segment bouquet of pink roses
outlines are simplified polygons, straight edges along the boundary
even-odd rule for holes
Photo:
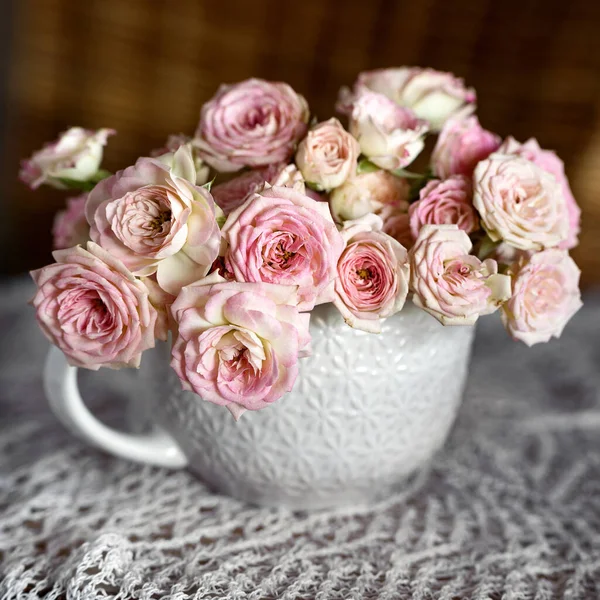
[[[114,175],[100,168],[104,147],[112,130],[88,131],[74,127],[23,163],[21,178],[33,188],[45,183],[59,188],[83,190],[55,219],[55,263],[31,273],[38,287],[33,303],[41,329],[73,365],[86,368],[139,366],[142,352],[171,337],[172,366],[185,388],[229,409],[237,417],[245,410],[262,409],[292,389],[298,372],[298,360],[310,352],[309,313],[317,304],[333,302],[349,326],[377,334],[383,320],[402,310],[407,298],[445,325],[473,325],[480,316],[499,310],[509,334],[530,345],[557,337],[581,304],[578,269],[567,251],[578,243],[580,212],[569,187],[561,160],[532,139],[523,143],[484,130],[474,115],[476,93],[450,74],[415,68],[395,68],[362,73],[352,89],[342,89],[337,109],[349,119],[347,128],[336,118],[314,123],[305,99],[286,84],[253,79],[223,87],[203,106],[195,136],[171,136],[164,147]],[[423,149],[428,134],[438,135],[426,174],[406,170]]]

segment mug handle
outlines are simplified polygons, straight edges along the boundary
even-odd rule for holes
[[[52,410],[61,422],[74,434],[91,444],[116,456],[138,462],[175,469],[185,467],[188,461],[181,450],[167,433],[160,429],[154,429],[151,433],[138,435],[120,432],[103,424],[90,412],[83,402],[78,388],[77,377],[77,368],[69,365],[63,353],[53,345],[48,353],[44,373],[44,389]]]

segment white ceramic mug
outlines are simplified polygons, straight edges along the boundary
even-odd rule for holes
[[[77,369],[68,365],[60,350],[52,347],[45,370],[45,388],[53,410],[72,431],[89,442],[113,454],[136,461],[174,468],[188,467],[214,489],[253,503],[302,509],[369,502],[401,487],[409,475],[425,466],[444,443],[457,412],[463,392],[474,327],[443,327],[431,316],[408,303],[402,311],[384,322],[382,334],[369,334],[349,328],[333,305],[320,305],[311,315],[312,357],[300,360],[300,372],[293,391],[262,411],[246,412],[237,423],[225,408],[206,402],[192,392],[184,392],[169,364],[169,349],[165,343],[144,354],[140,374],[145,384],[135,402],[139,412],[149,413],[157,427],[148,435],[135,435],[114,431],[97,420],[83,404],[77,386]]]

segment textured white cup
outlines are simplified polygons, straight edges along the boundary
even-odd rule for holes
[[[408,303],[400,313],[385,321],[381,335],[364,333],[348,327],[332,304],[317,307],[311,315],[312,357],[300,360],[300,373],[293,391],[265,410],[245,413],[236,424],[228,411],[183,390],[174,372],[169,367],[169,349],[165,343],[144,355],[140,374],[143,382],[135,404],[145,403],[158,427],[151,435],[130,435],[110,430],[95,419],[83,405],[76,386],[76,369],[68,366],[59,350],[51,350],[46,369],[46,389],[50,402],[60,419],[79,436],[119,456],[163,466],[188,467],[214,489],[253,503],[302,509],[368,502],[379,498],[402,486],[408,475],[425,466],[446,440],[462,398],[474,327],[444,327],[426,313]]]

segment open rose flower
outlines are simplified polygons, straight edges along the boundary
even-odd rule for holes
[[[89,242],[86,249],[80,246],[54,252],[53,256],[56,262],[31,273],[38,289],[32,301],[40,327],[48,339],[63,351],[71,365],[96,370],[100,367],[139,367],[142,352],[154,346],[154,336],[157,314],[149,301],[147,288],[129,272],[122,263],[94,243]]]
[[[300,314],[296,306],[296,287],[257,283],[228,282],[215,273],[205,279],[184,288],[171,308],[179,333],[172,349],[172,366],[181,380],[184,389],[195,392],[205,400],[227,407],[236,419],[246,410],[259,410],[276,401],[292,389],[298,373],[298,357],[307,354],[310,341],[309,329],[309,313]]]
[[[214,187],[212,193],[215,201],[222,210],[227,215],[240,206],[252,195],[262,190],[266,185],[275,186],[291,187],[302,193],[306,193],[303,177],[295,165],[274,164],[258,169],[248,171]]]
[[[367,71],[360,74],[354,87],[354,97],[366,89],[382,94],[399,105],[410,109],[420,118],[428,122],[432,131],[439,131],[447,120],[453,117],[463,117],[473,113],[476,107],[476,94],[472,88],[466,88],[463,81],[452,74],[433,70],[414,67],[400,67]],[[340,103],[342,108],[353,100],[353,96],[343,91]]]
[[[427,183],[425,187],[420,190],[420,198],[410,206],[409,211],[410,222],[412,237],[416,239],[422,226],[426,224],[438,225],[445,224],[455,224],[466,233],[470,233],[479,229],[479,221],[472,203],[472,195],[471,182],[467,177],[456,175],[444,180],[433,180]]]
[[[297,143],[306,133],[309,111],[305,99],[286,84],[270,82],[259,79],[251,79],[232,85],[222,85],[214,97],[202,107],[200,121],[195,137],[195,143],[205,161],[219,171],[230,172],[246,167],[257,167],[275,163],[286,162],[293,154]]]
[[[485,159],[492,153],[498,150],[501,143],[501,138],[495,134],[482,128],[476,116],[471,116],[466,118],[454,118],[447,121],[439,136],[432,154],[432,169],[437,176],[443,179],[455,174],[471,177],[478,162]]]
[[[164,147],[153,150],[150,154],[150,156],[158,158],[170,167],[175,153],[181,146],[188,144],[190,147],[196,170],[196,185],[203,185],[209,181],[210,173],[210,168],[204,162],[200,156],[198,150],[193,144],[193,139],[183,134],[173,134],[168,137]]]
[[[426,122],[417,118],[413,112],[396,104],[381,94],[374,93],[367,90],[362,92],[354,102],[350,119],[350,133],[359,141],[361,152],[371,160],[374,164],[383,169],[392,170],[403,168],[410,164],[424,148],[424,136],[428,130]]]
[[[337,119],[333,118],[314,126],[299,144],[296,154],[296,163],[305,180],[309,182],[319,189],[329,190],[339,186],[355,173],[360,148],[356,139],[346,131]]]
[[[99,183],[89,194],[86,206],[86,217],[91,226],[90,235],[93,240],[123,262],[135,275],[146,276],[156,273],[157,283],[167,292],[176,295],[181,287],[206,275],[218,254],[220,242],[220,234],[217,222],[218,210],[208,190],[196,185],[196,171],[190,148],[186,144],[174,153],[171,167],[154,158],[141,158],[132,166]]]
[[[369,332],[376,333],[381,332],[381,320],[391,316],[403,308],[408,292],[409,276],[408,252],[399,242],[380,230],[383,224],[380,217],[370,214],[355,221],[346,223],[342,233],[346,246],[338,262],[338,278],[335,285],[336,296],[334,302],[349,326]]]
[[[552,174],[561,187],[566,203],[569,225],[569,231],[567,239],[559,244],[559,248],[570,249],[578,245],[578,237],[580,230],[581,211],[574,197],[565,173],[563,161],[552,151],[540,148],[539,143],[533,137],[524,143],[520,143],[509,136],[503,143],[498,152],[506,154],[516,154],[531,161],[548,173]]]
[[[474,175],[474,193],[473,202],[479,213],[484,226],[490,238],[494,241],[502,240],[518,249],[525,250],[539,250],[556,246],[565,241],[569,234],[569,224],[565,199],[561,186],[554,177],[530,161],[519,156],[495,153],[477,165]]]
[[[54,219],[52,232],[54,249],[62,249],[71,247],[79,244],[84,245],[89,239],[89,225],[85,217],[85,206],[87,198],[87,193],[79,196],[67,199],[67,208],[57,213]]]
[[[499,274],[497,264],[492,258],[482,261],[470,254],[472,246],[469,236],[455,225],[425,225],[421,230],[415,244],[409,253],[411,264],[410,286],[414,293],[413,302],[436,318],[444,325],[470,325],[476,322],[479,316],[494,312],[500,304],[508,299],[511,293],[510,276]]]
[[[339,222],[357,219],[369,213],[380,214],[384,209],[407,212],[410,186],[406,180],[395,176],[384,170],[380,170],[356,175],[330,193],[330,207],[335,220]]]
[[[107,138],[116,132],[110,129],[100,129],[95,132],[78,127],[73,127],[62,134],[55,142],[48,144],[42,149],[36,152],[28,159],[22,162],[19,176],[22,181],[34,189],[45,183],[61,189],[65,187],[59,179],[67,179],[84,182],[88,180],[97,173],[103,157],[103,148],[107,142]]]
[[[312,199],[291,188],[273,187],[252,196],[240,207],[229,215],[222,229],[223,238],[226,243],[225,260],[227,270],[232,273],[237,281],[273,283],[298,286],[299,310],[311,310],[315,304],[333,301],[337,262],[345,244],[334,224],[327,204]]]
[[[566,324],[582,305],[579,287],[580,270],[565,250],[552,249],[533,254],[530,258],[523,257],[512,267],[513,281],[513,296],[503,307],[501,313],[504,325],[513,338],[522,341],[529,346],[542,342],[547,342],[553,337],[559,338]]]

